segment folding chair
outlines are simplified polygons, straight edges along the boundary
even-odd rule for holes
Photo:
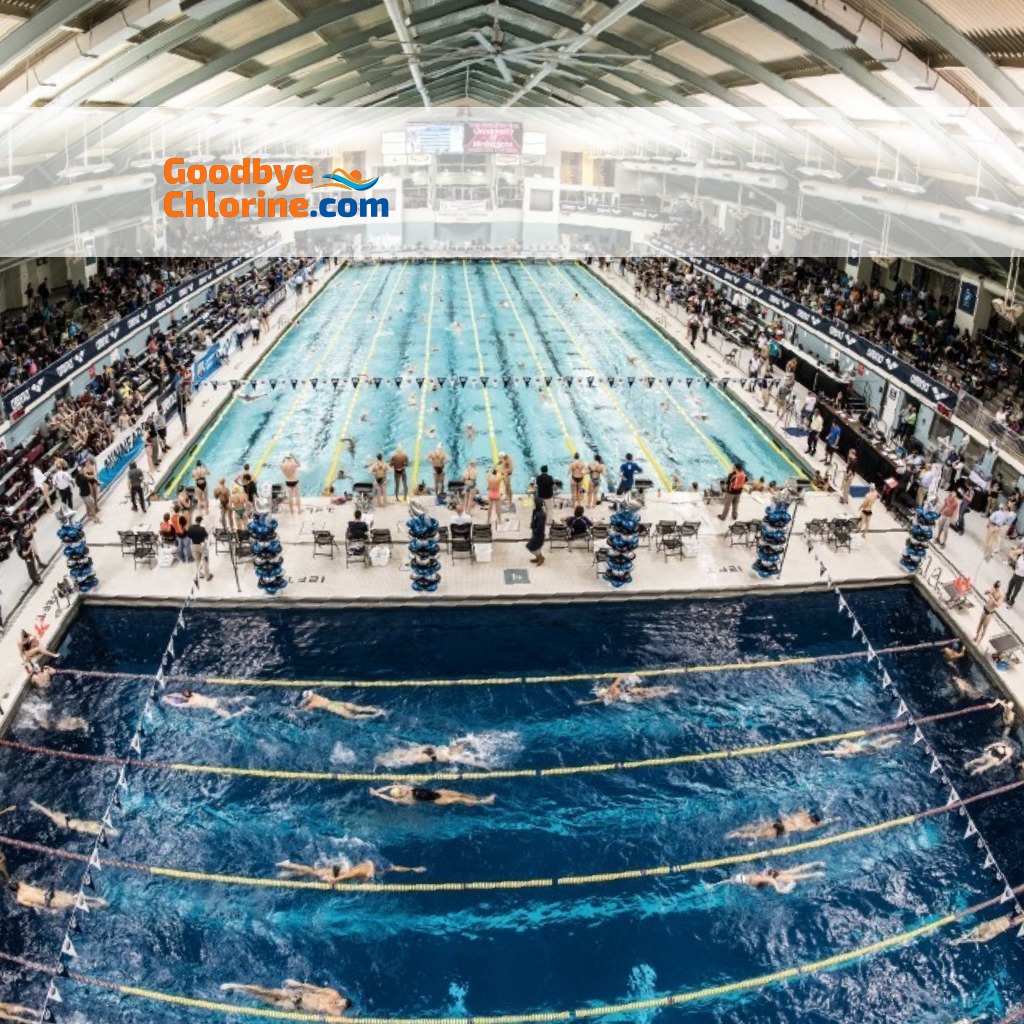
[[[680,543],[681,555],[696,555],[699,547],[699,538],[700,522],[683,522],[680,526],[678,532]]]
[[[827,519],[811,519],[805,526],[804,530],[805,536],[810,539],[819,538],[824,538],[828,535],[829,525]]]
[[[469,545],[473,529],[472,524],[453,524],[449,527],[448,548],[449,553],[452,553],[454,549],[454,544],[456,540],[464,541]]]
[[[609,534],[609,527],[607,523],[594,523],[589,532],[588,537],[588,549],[593,550],[598,546],[596,542],[606,540]]]
[[[135,545],[133,551],[133,563],[136,568],[140,562],[147,562],[151,568],[156,558],[157,539],[154,533],[147,532],[135,534]]]
[[[235,534],[235,553],[236,561],[253,557],[252,544],[253,542],[252,537],[248,530],[238,530]]]
[[[360,562],[365,566],[369,565],[369,548],[367,536],[354,537],[351,533],[351,523],[346,529],[344,548],[346,569],[353,562]]]
[[[738,521],[731,524],[728,529],[728,534],[731,546],[738,544],[746,545],[749,531],[749,523]]]
[[[567,525],[563,523],[552,523],[549,529],[549,545],[553,551],[557,543],[563,547],[568,548],[570,544],[569,529]]]
[[[595,575],[600,578],[607,568],[607,562],[609,551],[608,547],[598,547],[594,549],[592,566],[595,568]]]
[[[650,523],[641,522],[638,526],[637,532],[638,544],[645,546],[649,549],[651,546],[652,531]]]
[[[320,554],[327,554],[333,561],[334,553],[337,547],[337,544],[333,533],[326,530],[314,530],[313,535],[313,556]]]
[[[119,538],[122,557],[128,554],[133,554],[135,549],[135,540],[136,536],[135,531],[118,531]]]
[[[393,542],[390,528],[373,528],[371,531],[371,546],[384,545],[390,547]]]
[[[215,550],[215,554],[219,554],[223,552],[230,552],[232,545],[232,531],[218,527],[214,532]]]
[[[453,561],[459,554],[471,559],[473,552],[471,540],[469,536],[465,536],[461,535],[452,535],[449,542],[449,551]]]
[[[656,550],[660,550],[665,547],[667,540],[678,534],[679,524],[673,520],[661,520],[656,524],[655,533],[655,546]]]
[[[852,552],[852,540],[853,524],[850,520],[844,519],[837,519],[832,521],[830,543],[838,550],[843,547],[845,547]]]

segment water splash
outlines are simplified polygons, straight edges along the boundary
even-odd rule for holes
[[[336,742],[332,749],[330,759],[332,764],[343,765],[354,765],[358,759],[357,754],[351,748],[340,742]]]
[[[449,986],[448,992],[450,999],[446,1013],[447,1016],[468,1017],[469,1013],[466,1006],[465,1000],[469,990],[468,985],[462,985],[453,981]]]
[[[635,966],[631,970],[627,987],[628,1002],[652,998],[657,995],[657,978],[655,970],[648,964],[642,963]],[[655,1008],[632,1015],[631,1019],[638,1024],[649,1024],[656,1018],[660,1011]]]

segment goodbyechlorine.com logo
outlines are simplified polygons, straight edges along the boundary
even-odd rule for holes
[[[297,186],[344,189],[361,193],[373,187],[379,178],[364,180],[359,170],[347,171],[337,168],[322,176],[322,184],[315,184],[316,173],[312,165],[267,163],[257,158],[246,157],[233,164],[208,164],[190,163],[182,158],[169,158],[163,165],[164,182],[172,189],[164,194],[163,209],[167,218],[289,218],[322,217],[328,218],[389,217],[388,199],[363,196],[323,195],[313,198],[280,194]],[[221,194],[213,187],[223,185],[258,186],[254,195]],[[174,186],[207,186],[203,193]]]

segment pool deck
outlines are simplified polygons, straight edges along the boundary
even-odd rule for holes
[[[762,580],[752,571],[753,549],[730,543],[727,527],[698,495],[650,493],[641,519],[654,525],[661,520],[701,522],[696,553],[682,558],[641,546],[636,558],[633,583],[616,591],[596,574],[592,554],[583,543],[570,550],[544,548],[545,565],[533,566],[525,546],[529,523],[528,505],[520,499],[496,532],[489,563],[442,554],[441,585],[435,594],[414,594],[405,569],[408,505],[392,503],[376,511],[373,526],[390,528],[394,541],[388,566],[345,565],[344,549],[313,555],[313,530],[331,530],[341,546],[353,506],[331,506],[324,498],[306,499],[302,514],[277,513],[285,571],[291,583],[282,593],[269,599],[257,587],[251,560],[239,563],[237,578],[227,553],[211,554],[212,581],[195,580],[194,566],[136,567],[131,555],[122,555],[117,531],[155,529],[170,502],[156,500],[146,513],[132,513],[123,478],[103,497],[102,522],[86,529],[100,587],[86,601],[166,603],[179,607],[195,586],[195,599],[205,605],[270,604],[333,605],[377,603],[544,600],[560,601],[696,595],[706,597],[824,587],[821,563],[838,585],[864,586],[908,581],[898,564],[906,535],[879,503],[861,548],[838,551],[818,540],[810,553],[802,529],[810,519],[856,516],[857,498],[844,508],[836,494],[808,492],[797,509],[794,532],[780,579]],[[15,707],[23,679],[16,643],[21,628],[31,630],[45,614],[44,644],[67,627],[75,605],[54,608],[53,587],[65,573],[58,558],[0,641],[8,671],[0,684],[1,730]],[[995,577],[1009,578],[1005,556],[981,563],[982,516],[969,516],[965,537],[951,534],[947,550],[930,565],[929,576],[946,564],[941,579],[953,579],[959,566],[984,590]],[[220,379],[238,378],[267,351],[310,299],[305,295],[298,303],[290,297],[282,319],[259,345],[237,353],[218,374]],[[750,393],[733,388],[731,392],[782,446],[805,462],[804,439],[782,431],[775,415],[759,412]],[[229,391],[203,386],[188,407],[192,441],[229,398]],[[717,378],[737,373],[712,346],[685,351]],[[638,306],[680,345],[684,326],[662,308],[643,301]],[[1008,628],[1024,636],[1024,605],[1021,611],[1006,608],[988,632],[993,637]],[[953,625],[969,639],[978,621],[980,601],[975,593],[972,609],[948,614]],[[998,678],[1024,706],[1024,667],[1014,665]],[[740,500],[740,520],[759,519],[766,504],[761,495],[749,494]],[[168,427],[172,450],[163,465],[169,468],[187,445],[176,419]],[[632,300],[615,270],[599,276],[631,304]],[[597,521],[605,521],[612,510],[605,503],[589,514]],[[57,528],[52,516],[40,521],[40,534]],[[446,509],[429,507],[443,525],[450,518]],[[482,525],[487,519],[480,509],[473,520]],[[317,283],[316,295],[330,278],[326,276]],[[212,533],[217,515],[206,522]]]

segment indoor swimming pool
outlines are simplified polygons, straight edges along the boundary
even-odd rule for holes
[[[57,1021],[94,1024],[240,1021],[263,1005],[226,983],[278,987],[288,978],[345,992],[357,1019],[501,1017],[506,1021],[558,1021],[600,1013],[607,1020],[779,1024],[949,1024],[962,1018],[996,1020],[1024,1004],[1024,977],[1014,930],[980,945],[949,942],[1010,909],[988,857],[1015,887],[1022,879],[1015,824],[1024,809],[1024,789],[990,795],[970,806],[970,819],[948,810],[944,772],[965,799],[1019,780],[1010,767],[969,778],[963,765],[1001,733],[991,691],[978,668],[963,671],[982,694],[958,700],[938,649],[950,632],[909,586],[845,594],[878,657],[871,662],[832,593],[707,600],[357,609],[185,610],[175,633],[178,610],[85,606],[67,637],[49,689],[29,695],[0,752],[5,799],[0,838],[12,880],[75,895],[89,872],[87,895],[110,905],[77,914],[19,906],[8,888],[0,932],[0,1000],[32,1008],[42,1005],[63,942],[70,977],[57,977],[49,1003]],[[398,779],[495,800],[475,807],[389,804],[370,791]],[[373,884],[319,885],[277,877],[283,861],[314,867],[374,862],[380,869]],[[646,703],[606,703],[594,695],[619,671],[641,671],[644,685],[676,689]],[[729,832],[805,809],[824,819],[808,832],[743,841]],[[786,894],[741,883],[746,874],[809,865],[811,877]],[[383,713],[362,721],[300,706],[307,691]],[[846,758],[826,756],[878,726],[892,747]],[[413,763],[401,751],[423,744],[450,748],[456,763]],[[90,869],[95,840],[80,821],[100,821],[109,808],[111,831]],[[187,691],[220,701],[218,707],[182,708],[164,698]],[[906,716],[882,683],[885,670],[908,706]],[[166,680],[155,678],[166,648]]]
[[[706,386],[703,373],[666,336],[586,269],[572,263],[502,263],[482,261],[423,261],[351,266],[342,270],[250,374],[257,385],[243,384],[164,480],[167,493],[188,482],[196,458],[231,481],[245,463],[269,480],[284,480],[277,466],[289,451],[301,461],[304,492],[313,495],[334,484],[338,493],[369,477],[364,468],[378,451],[387,459],[399,444],[411,456],[410,483],[432,482],[427,454],[440,442],[460,476],[472,458],[480,467],[480,483],[502,450],[512,456],[517,493],[547,463],[556,478],[567,479],[566,467],[576,451],[586,460],[599,453],[610,470],[604,486],[614,489],[622,456],[631,451],[657,489],[717,483],[738,459],[752,476],[782,482],[805,471],[716,384]],[[293,387],[291,381],[311,378],[318,384]],[[442,386],[421,386],[421,382],[445,378]]]

